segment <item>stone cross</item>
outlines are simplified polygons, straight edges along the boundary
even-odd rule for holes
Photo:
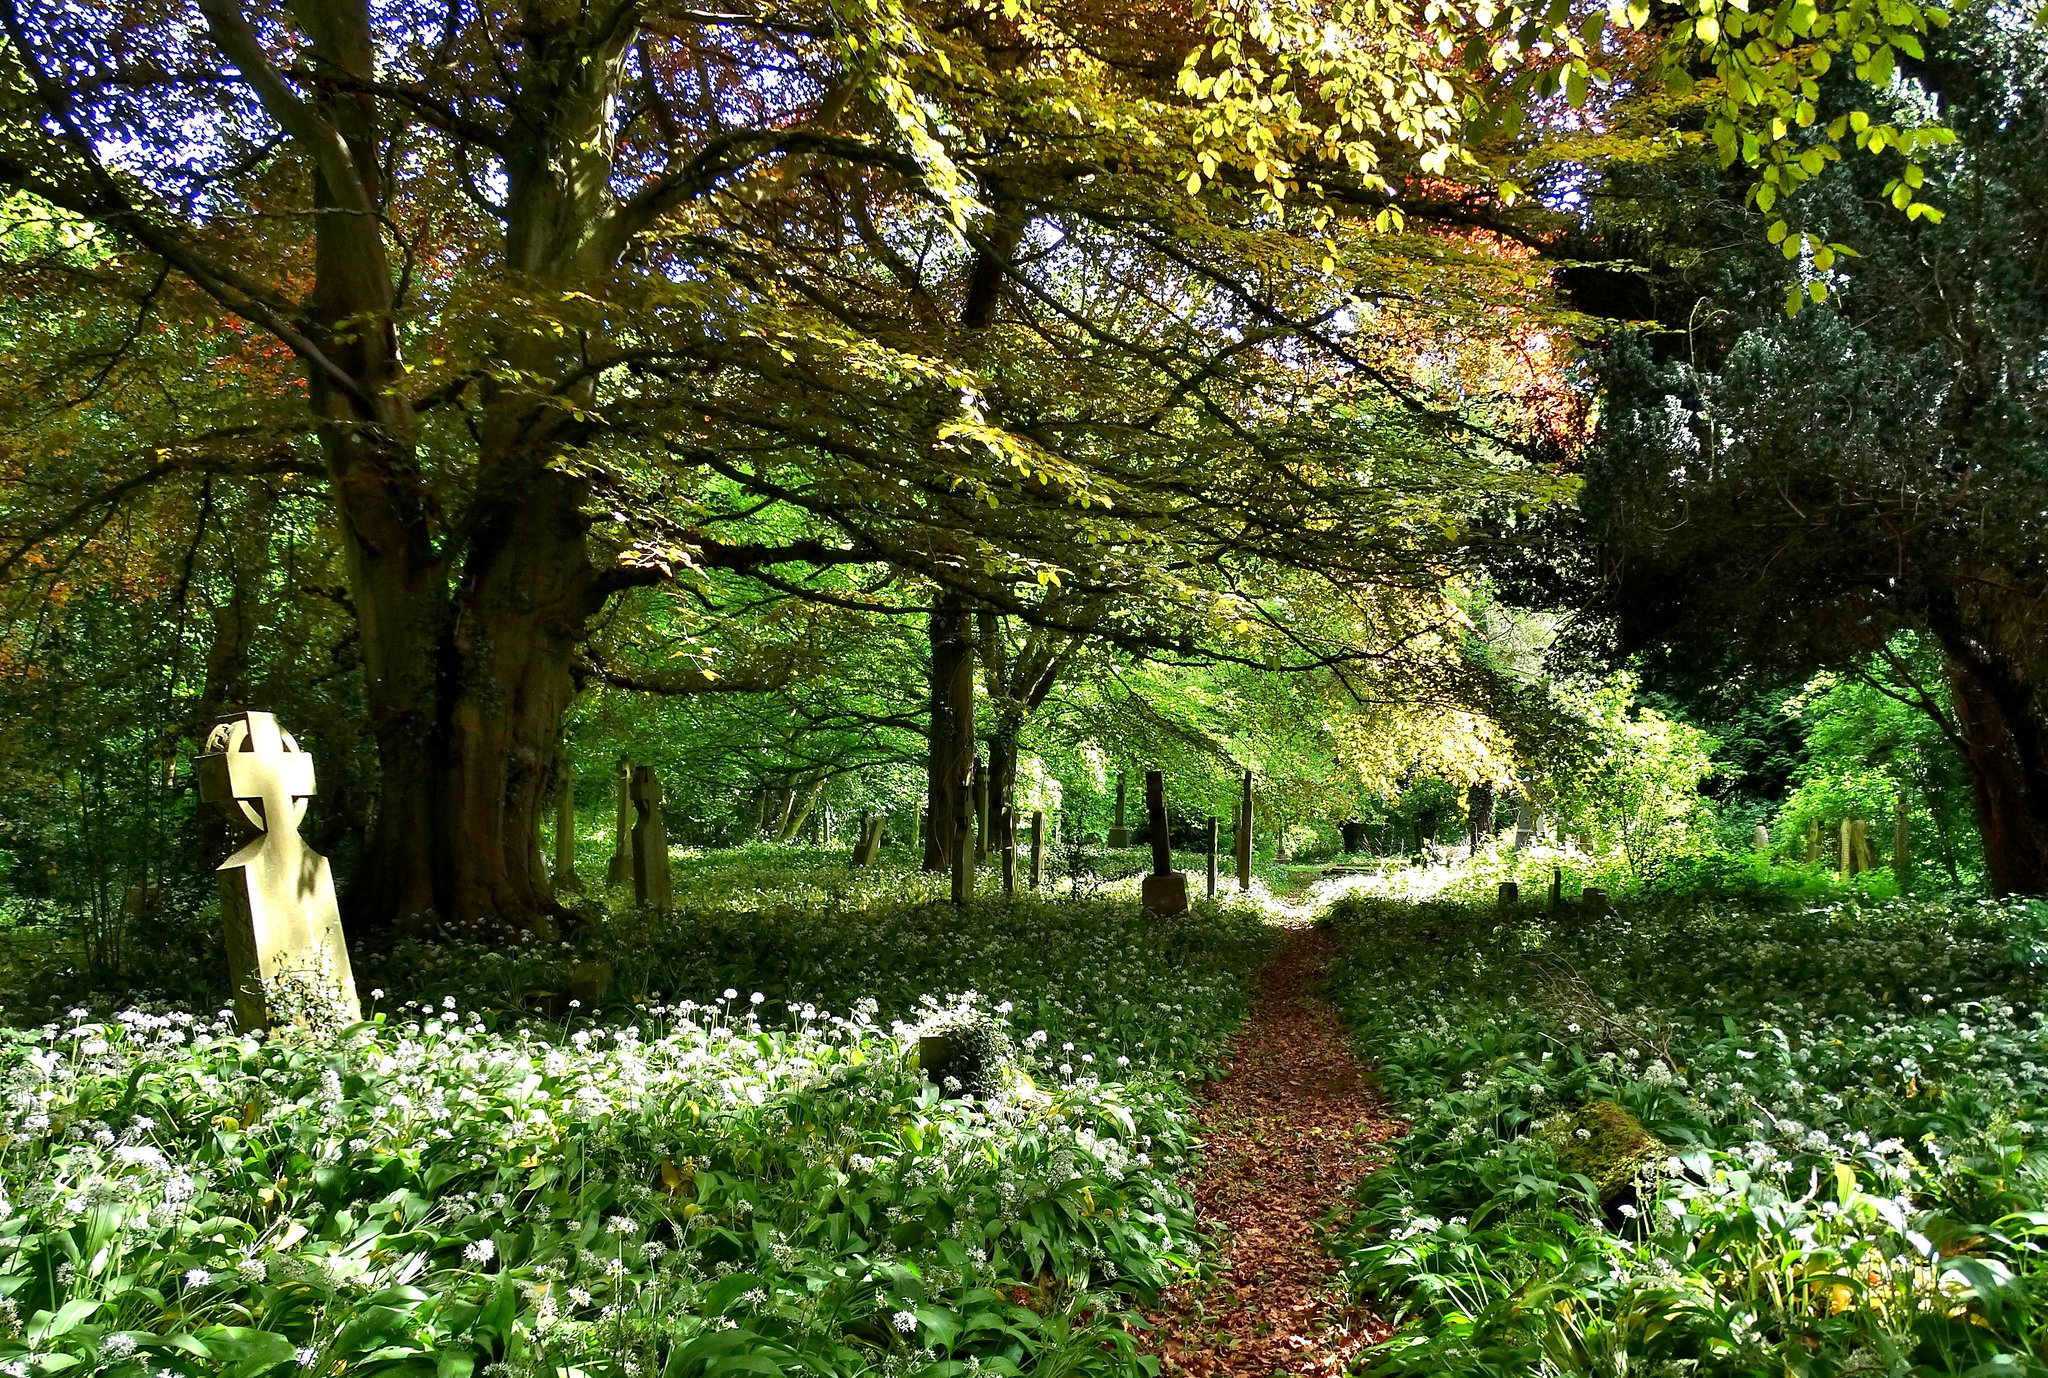
[[[641,766],[634,770],[631,779],[631,802],[637,814],[631,833],[633,878],[637,903],[664,909],[670,906],[672,897],[670,859],[660,785],[652,767]]]
[[[1130,844],[1130,833],[1126,819],[1126,801],[1127,783],[1125,773],[1119,772],[1117,782],[1114,822],[1109,834],[1108,846],[1112,848],[1127,848]]]
[[[1185,874],[1172,869],[1170,826],[1166,807],[1163,771],[1151,770],[1146,773],[1146,793],[1148,833],[1152,854],[1152,871],[1141,884],[1141,901],[1146,910],[1164,916],[1171,916],[1186,912],[1189,905]]]
[[[606,880],[607,886],[621,886],[632,883],[634,879],[632,832],[634,821],[634,808],[631,797],[631,767],[626,757],[622,756],[617,760],[615,788],[615,850],[608,863]]]
[[[201,800],[220,805],[259,834],[217,868],[236,1016],[243,1028],[266,1027],[282,1018],[355,1023],[362,1015],[342,930],[329,861],[306,846],[297,832],[316,787],[313,762],[270,713],[249,711],[223,720],[211,731],[196,768]]]

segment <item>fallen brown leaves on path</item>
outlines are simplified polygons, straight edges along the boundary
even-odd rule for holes
[[[1221,1238],[1224,1256],[1215,1279],[1168,1291],[1147,1346],[1160,1356],[1162,1374],[1205,1378],[1271,1378],[1271,1374],[1334,1376],[1366,1346],[1386,1336],[1386,1325],[1346,1299],[1335,1260],[1324,1249],[1317,1221],[1349,1198],[1352,1186],[1384,1156],[1375,1146],[1399,1131],[1353,1055],[1333,1009],[1315,990],[1333,947],[1321,934],[1305,927],[1294,929],[1259,979],[1259,997],[1229,1056],[1230,1072],[1203,1097],[1204,1167],[1194,1189],[1202,1218]]]

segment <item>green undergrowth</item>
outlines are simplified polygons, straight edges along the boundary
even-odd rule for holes
[[[1331,973],[1332,995],[1409,1129],[1389,1165],[1368,1178],[1336,1246],[1351,1284],[1403,1324],[1367,1363],[1372,1373],[1674,1375],[2020,1374],[2048,1372],[2048,1022],[2038,1006],[2042,905],[1891,900],[1768,908],[1730,901],[1670,903],[1586,922],[1447,903],[1409,904],[1350,898],[1327,919],[1342,951]]]
[[[689,1378],[747,1372],[1140,1374],[1131,1305],[1201,1265],[1190,1201],[1175,1180],[1191,1148],[1187,1082],[1207,1072],[1242,1015],[1269,937],[1255,910],[1213,908],[1164,924],[1120,900],[930,905],[885,879],[804,904],[800,895],[609,922],[597,935],[618,971],[602,1017],[520,1018],[505,1000],[533,970],[592,951],[488,955],[484,944],[417,948],[359,973],[374,1018],[342,1032],[241,1036],[202,1012],[157,1008],[97,1019],[83,1011],[0,1042],[6,1121],[0,1160],[0,1372],[156,1374],[579,1374]],[[969,1028],[974,1046],[1005,1050],[991,1095],[948,1099],[909,1056],[921,1031]],[[371,992],[408,962],[407,989],[448,991],[407,1005]]]

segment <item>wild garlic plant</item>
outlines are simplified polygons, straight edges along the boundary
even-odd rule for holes
[[[1725,899],[1636,909],[1589,924],[1468,907],[1351,899],[1332,918],[1345,951],[1332,976],[1341,1009],[1412,1125],[1391,1166],[1367,1181],[1341,1248],[1353,1283],[1410,1323],[1377,1356],[1381,1371],[1424,1373],[1942,1373],[2041,1372],[2048,1196],[2048,1015],[2037,1009],[2030,945],[2047,916],[2038,905],[1904,900],[1759,907]],[[1601,1120],[1637,1126],[1618,1189],[1602,1189],[1587,1171]]]
[[[125,1375],[400,1371],[697,1375],[746,1369],[891,1374],[1021,1371],[1047,1362],[1085,1372],[1137,1374],[1141,1367],[1118,1313],[1201,1263],[1190,1202],[1175,1178],[1191,1147],[1186,1080],[1212,1063],[1241,1013],[1266,937],[1255,921],[1214,913],[1184,921],[1180,960],[1130,914],[1070,913],[1071,938],[1053,941],[1051,910],[957,934],[945,968],[976,980],[889,1005],[850,981],[798,1000],[708,981],[703,996],[617,1008],[609,1019],[530,1020],[444,996],[402,1003],[366,986],[375,1015],[350,1029],[240,1033],[223,1014],[133,1010],[0,1034],[6,1141],[0,1153],[0,1374],[103,1371]],[[991,1095],[952,1098],[922,1076],[913,1053],[924,1026],[965,1017],[1003,1021],[1019,1053],[1012,1076]],[[857,910],[838,920],[844,945],[865,956]]]

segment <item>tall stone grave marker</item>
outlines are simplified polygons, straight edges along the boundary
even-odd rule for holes
[[[1254,834],[1255,820],[1252,771],[1246,769],[1243,773],[1242,794],[1238,810],[1239,820],[1236,836],[1236,864],[1240,890],[1248,892],[1251,887],[1254,854]]]
[[[615,849],[607,868],[607,886],[622,886],[634,882],[632,839],[635,813],[631,795],[632,768],[624,755],[617,760],[615,784]]]
[[[1172,868],[1171,839],[1165,801],[1163,771],[1151,770],[1146,772],[1146,795],[1149,841],[1152,854],[1152,870],[1141,885],[1142,903],[1147,910],[1163,916],[1173,916],[1186,912],[1189,906],[1186,875]]]
[[[1124,773],[1120,771],[1117,777],[1116,799],[1114,823],[1109,833],[1108,846],[1112,848],[1126,848],[1131,844],[1130,831],[1127,825],[1126,808],[1127,781]]]
[[[662,808],[661,788],[652,767],[641,766],[634,770],[631,780],[631,801],[637,816],[632,829],[632,860],[635,895],[638,904],[668,908],[672,898],[669,848]]]
[[[245,1030],[269,1025],[284,1016],[351,1023],[361,1021],[360,1005],[342,931],[329,861],[306,846],[297,832],[316,788],[313,762],[270,713],[250,711],[225,719],[212,730],[196,767],[201,800],[220,805],[259,834],[217,868],[236,1016]]]

